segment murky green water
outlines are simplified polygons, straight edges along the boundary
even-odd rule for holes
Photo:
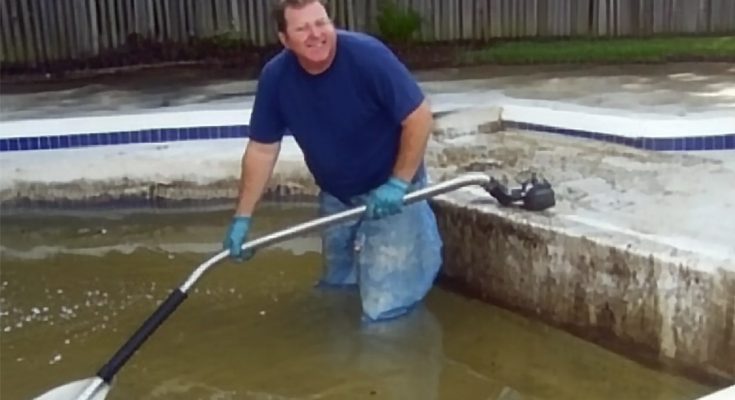
[[[359,325],[359,304],[355,292],[323,291],[312,288],[320,269],[319,240],[315,237],[294,240],[261,252],[247,264],[222,262],[199,282],[189,297],[121,370],[108,399],[552,399],[694,399],[712,388],[648,369],[577,338],[507,312],[436,288],[430,295],[424,308],[404,320],[367,327]],[[174,287],[178,286],[199,264],[218,251],[229,213],[220,211],[123,213],[119,211],[87,214],[3,216],[1,226],[0,285],[0,397],[4,400],[29,398],[61,383],[92,376]],[[260,211],[255,234],[269,232],[315,217],[312,207],[270,208]]]

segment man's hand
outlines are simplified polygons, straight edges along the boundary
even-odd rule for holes
[[[235,213],[223,242],[223,249],[228,249],[231,258],[238,261],[244,261],[252,257],[254,252],[250,250],[243,253],[242,246],[247,238],[249,232],[252,213],[263,192],[273,170],[280,148],[280,142],[265,144],[250,140],[241,161],[241,175],[238,198]]]
[[[408,183],[395,177],[391,177],[388,181],[371,192],[366,202],[367,209],[366,216],[370,219],[377,219],[402,212],[403,203],[403,199],[409,186]]]
[[[250,217],[242,216],[235,216],[232,220],[223,242],[223,249],[229,249],[229,254],[231,258],[240,261],[244,261],[252,257],[254,251],[250,250],[243,252],[242,249],[242,245],[244,244],[249,232],[251,219]]]

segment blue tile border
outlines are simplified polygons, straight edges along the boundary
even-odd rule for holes
[[[46,150],[118,145],[144,143],[158,143],[179,141],[220,139],[231,138],[246,138],[249,134],[249,125],[234,125],[228,126],[192,127],[180,128],[149,129],[134,131],[129,131],[98,133],[62,135],[54,135],[35,137],[5,138],[0,139],[0,152],[38,150]]]
[[[52,135],[36,137],[4,138],[0,140],[0,152],[61,149],[146,143],[157,143],[196,140],[205,140],[249,137],[249,125],[220,126],[150,129],[131,131],[64,135]],[[567,136],[613,143],[641,149],[663,151],[735,150],[735,133],[705,136],[653,138],[643,137],[632,138],[590,131],[570,129],[538,124],[503,120],[503,127],[560,134]]]
[[[705,136],[679,137],[667,137],[659,138],[639,137],[633,138],[588,131],[562,128],[551,126],[536,124],[513,121],[503,121],[503,126],[507,128],[511,128],[561,134],[566,136],[589,139],[612,143],[620,144],[641,149],[660,151],[689,151],[712,150],[731,150],[735,149],[735,133]]]

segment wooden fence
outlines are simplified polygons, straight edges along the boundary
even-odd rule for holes
[[[129,35],[135,33],[155,41],[185,41],[193,37],[201,38],[224,34],[260,45],[271,43],[275,40],[274,25],[270,19],[270,0],[0,0],[2,46],[0,57],[4,63],[34,65],[56,60],[88,58],[123,45]],[[422,16],[422,26],[417,38],[425,41],[527,37],[582,36],[635,36],[672,33],[718,33],[735,31],[735,0],[394,0],[400,7],[411,7]],[[380,0],[331,0],[328,7],[337,25],[348,29],[375,32],[375,21]]]

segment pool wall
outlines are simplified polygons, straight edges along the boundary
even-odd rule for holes
[[[585,232],[585,227],[550,222],[547,216],[513,216],[491,207],[472,206],[471,199],[453,196],[434,201],[442,233],[446,239],[443,272],[447,285],[483,299],[534,317],[644,362],[718,384],[732,383],[735,376],[735,336],[733,329],[735,302],[735,271],[717,268],[709,269],[696,262],[683,262],[686,258],[697,259],[697,254],[680,254],[676,257],[666,257],[664,250],[652,250],[650,246],[630,245],[624,237],[605,237]]]
[[[632,246],[624,235],[591,233],[583,227],[553,219],[553,213],[528,214],[498,208],[494,203],[476,203],[477,193],[462,191],[433,200],[446,244],[444,274],[447,280],[469,293],[533,316],[638,358],[722,384],[735,382],[735,266],[703,260],[698,254],[675,254],[651,246]],[[162,204],[168,201],[231,201],[236,197],[240,157],[247,141],[249,112],[237,110],[139,114],[54,120],[13,121],[0,123],[1,203],[4,208],[40,205],[106,204],[121,201]],[[614,143],[646,150],[689,151],[735,149],[735,117],[691,118],[662,118],[589,114],[520,106],[472,110],[457,114],[446,108],[439,110],[441,135],[449,137],[511,128]],[[286,138],[269,193],[278,197],[312,197],[317,193],[293,138]]]

